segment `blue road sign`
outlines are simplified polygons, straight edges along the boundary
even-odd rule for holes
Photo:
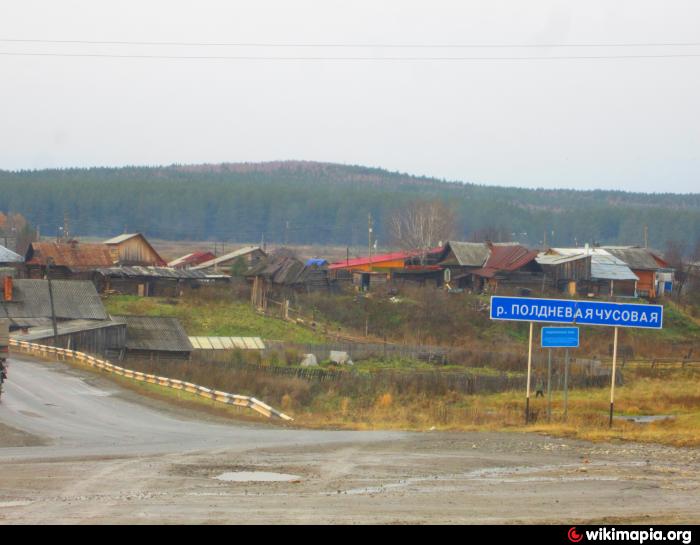
[[[613,303],[597,301],[588,301],[492,296],[491,301],[491,319],[572,324],[644,328],[651,329],[661,329],[663,322],[663,306],[657,305],[622,303]]]
[[[541,346],[544,348],[577,348],[579,345],[579,327],[543,327],[541,330]]]

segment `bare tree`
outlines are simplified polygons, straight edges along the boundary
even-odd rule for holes
[[[692,278],[694,270],[694,261],[700,258],[700,239],[696,244],[691,255],[687,259],[684,252],[685,248],[685,244],[678,241],[667,241],[664,258],[674,270],[675,298],[680,302],[686,290],[686,286]]]
[[[405,250],[417,250],[426,251],[439,245],[454,236],[456,223],[456,218],[454,210],[443,202],[435,200],[436,201],[416,201],[394,212],[389,220],[389,230],[394,243]]]

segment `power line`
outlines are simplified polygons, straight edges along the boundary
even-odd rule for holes
[[[619,47],[695,47],[700,46],[700,42],[640,42],[618,43],[551,43],[529,44],[502,44],[484,43],[480,44],[418,43],[414,44],[404,43],[301,43],[245,42],[192,42],[170,41],[113,41],[79,40],[17,39],[0,38],[0,42],[9,43],[75,44],[90,45],[126,45],[167,46],[222,47],[296,48],[383,48],[406,49],[423,49],[476,48],[554,48]]]
[[[342,57],[323,56],[319,57],[303,56],[212,56],[149,55],[77,53],[21,52],[14,52],[0,51],[0,56],[59,57],[90,58],[135,59],[184,60],[223,60],[246,61],[365,61],[388,62],[431,62],[464,61],[519,61],[542,60],[590,60],[613,59],[650,59],[673,58],[693,58],[700,57],[700,53],[696,54],[654,54],[632,55],[597,55],[575,56],[520,56],[478,57],[474,56],[462,57],[410,57],[406,56],[396,57]]]

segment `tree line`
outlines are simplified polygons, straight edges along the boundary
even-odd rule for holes
[[[452,182],[364,167],[310,162],[271,163],[186,166],[32,170],[15,172],[0,171],[3,210],[20,213],[44,235],[55,235],[68,217],[72,234],[86,236],[108,236],[127,231],[145,232],[150,237],[174,240],[217,240],[235,242],[270,242],[294,244],[325,244],[359,246],[367,244],[367,215],[374,217],[374,236],[380,248],[391,245],[391,223],[397,212],[421,201],[443,202],[454,218],[454,238],[469,240],[487,237],[496,241],[512,240],[531,245],[571,245],[588,243],[615,244],[643,244],[646,226],[650,245],[663,249],[668,241],[683,241],[692,249],[700,232],[700,194],[686,195],[629,193],[618,191],[584,191],[507,188]]]

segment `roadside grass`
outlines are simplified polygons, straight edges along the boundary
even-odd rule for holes
[[[531,398],[532,424],[524,425],[524,391],[471,395],[450,391],[438,396],[428,392],[413,391],[397,392],[393,387],[343,389],[341,384],[317,384],[291,377],[273,377],[251,370],[236,373],[222,366],[217,374],[210,375],[211,382],[193,381],[206,386],[228,385],[227,391],[256,397],[292,416],[294,427],[320,429],[431,431],[504,431],[541,433],[559,437],[596,441],[630,441],[686,447],[700,447],[700,371],[696,369],[679,369],[626,371],[626,384],[616,389],[615,416],[668,415],[671,419],[642,424],[615,419],[612,428],[608,428],[609,388],[571,390],[569,394],[568,421],[563,418],[562,392],[553,393],[552,420],[548,422],[546,416],[546,399]],[[68,362],[73,366],[107,378],[141,395],[227,418],[289,426],[277,420],[269,420],[248,409],[223,404],[185,392],[109,374],[77,362]],[[145,365],[162,365],[149,371],[174,378],[194,378],[166,372],[163,362],[141,362],[141,366],[127,363],[126,367],[146,370]]]
[[[252,336],[298,343],[324,343],[324,336],[296,324],[260,315],[251,308],[250,304],[230,297],[203,298],[190,293],[178,298],[146,297],[115,295],[107,297],[104,302],[107,311],[113,315],[131,315],[166,316],[179,318],[189,336]]]
[[[479,395],[465,395],[453,393],[438,398],[428,395],[395,395],[390,391],[363,398],[352,398],[328,392],[315,398],[310,406],[298,409],[293,413],[296,425],[314,428],[383,429],[465,431],[508,431],[545,433],[554,436],[596,441],[620,440],[664,444],[683,447],[700,447],[700,391],[697,373],[690,372],[655,378],[643,377],[633,379],[626,385],[616,389],[615,416],[670,415],[671,419],[642,424],[615,419],[612,428],[608,428],[609,400],[609,388],[570,391],[568,405],[568,420],[564,420],[562,394],[558,392],[553,395],[551,423],[546,420],[546,399],[531,398],[531,410],[534,422],[526,426],[524,422],[525,392],[513,392]]]
[[[524,421],[525,391],[468,394],[450,389],[450,382],[439,380],[440,373],[429,374],[433,379],[422,382],[418,368],[386,375],[385,369],[379,368],[342,372],[340,378],[329,380],[305,380],[293,376],[269,374],[257,366],[232,366],[203,362],[190,364],[142,361],[128,364],[132,368],[181,379],[239,394],[252,395],[285,412],[295,419],[295,427],[370,430],[389,429],[419,431],[437,430],[466,431],[493,430],[547,433],[551,435],[598,441],[619,439],[683,446],[700,446],[700,369],[625,369],[625,384],[616,388],[615,416],[665,415],[673,418],[651,423],[633,423],[616,418],[612,428],[608,428],[609,388],[574,389],[569,392],[568,420],[563,419],[563,394],[557,391],[552,394],[552,419],[548,423],[546,415],[546,399],[531,397],[532,424],[525,426]],[[489,376],[493,369],[475,369]]]

